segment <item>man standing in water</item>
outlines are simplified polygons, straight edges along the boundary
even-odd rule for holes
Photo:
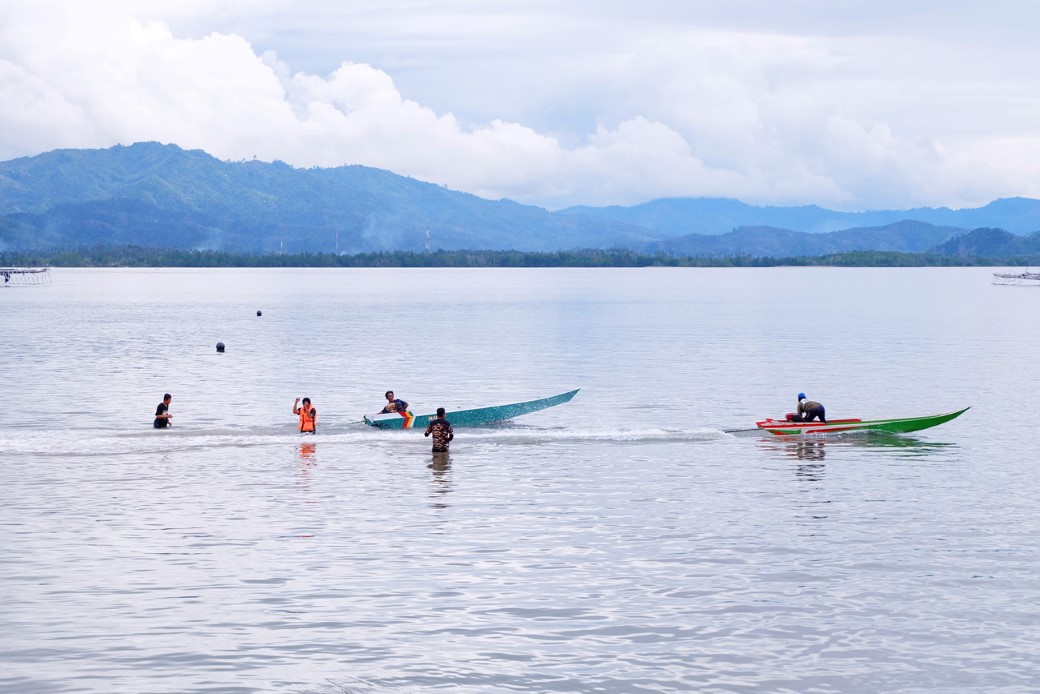
[[[301,405],[301,400],[298,396],[295,401],[293,409],[293,414],[299,415],[299,423],[298,428],[301,433],[307,433],[316,434],[316,409],[312,407],[310,398],[305,396],[302,400],[302,408]]]
[[[453,439],[454,435],[452,425],[445,418],[445,410],[442,406],[437,409],[437,417],[429,422],[424,434],[425,438],[433,435],[433,442],[432,453],[447,453],[449,449],[449,444]]]
[[[169,393],[164,394],[162,402],[157,407],[153,427],[157,429],[166,428],[172,425],[172,415],[168,412],[172,397]]]

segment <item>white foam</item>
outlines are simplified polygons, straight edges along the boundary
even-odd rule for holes
[[[196,430],[184,429],[125,431],[111,430],[40,429],[8,430],[0,439],[0,448],[10,456],[57,455],[73,457],[153,453],[191,450],[291,445],[310,442],[329,444],[387,446],[392,447],[427,441],[420,430],[384,430],[358,425],[348,425],[332,429],[328,428],[313,437],[304,436],[283,427],[228,427]],[[614,427],[570,428],[504,427],[500,428],[461,428],[456,430],[456,443],[495,445],[543,445],[547,444],[610,441],[624,443],[691,442],[718,440],[729,436],[718,429],[703,428],[684,430],[656,428],[620,428]]]

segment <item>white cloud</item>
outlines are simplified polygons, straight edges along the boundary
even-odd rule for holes
[[[73,2],[66,0],[0,4],[0,159],[64,147],[101,147],[143,140],[170,142],[230,159],[280,159],[299,166],[363,163],[493,198],[504,197],[555,207],[571,204],[628,204],[663,196],[724,196],[769,203],[816,203],[853,209],[921,205],[971,205],[1004,195],[1040,195],[1040,79],[1035,41],[1021,26],[1035,9],[970,31],[981,17],[974,4],[950,1],[939,14],[883,2],[853,5],[846,20],[819,11],[831,6],[821,0],[793,0],[777,15],[769,2],[746,0],[710,7],[650,0],[636,7],[626,3],[482,3],[472,2],[346,3],[226,0]],[[1002,2],[981,16],[995,20],[1014,3]],[[295,63],[318,64],[336,58],[326,69],[300,69]]]

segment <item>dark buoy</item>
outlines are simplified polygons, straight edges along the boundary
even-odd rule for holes
[[[224,353],[225,349],[225,346],[223,342],[218,342],[216,345],[216,351],[219,353]]]
[[[256,314],[258,317],[263,315],[261,310],[257,310]]]

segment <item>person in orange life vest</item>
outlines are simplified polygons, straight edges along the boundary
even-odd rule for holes
[[[300,406],[301,398],[297,397],[293,409],[293,414],[299,415],[299,423],[298,428],[301,433],[316,433],[316,409],[311,406],[311,400],[307,397],[302,398],[302,406]]]
[[[395,399],[394,392],[392,391],[386,391],[385,396],[388,401],[387,405],[382,410],[383,413],[389,413],[396,412],[404,415],[408,408],[408,403],[400,399]]]

